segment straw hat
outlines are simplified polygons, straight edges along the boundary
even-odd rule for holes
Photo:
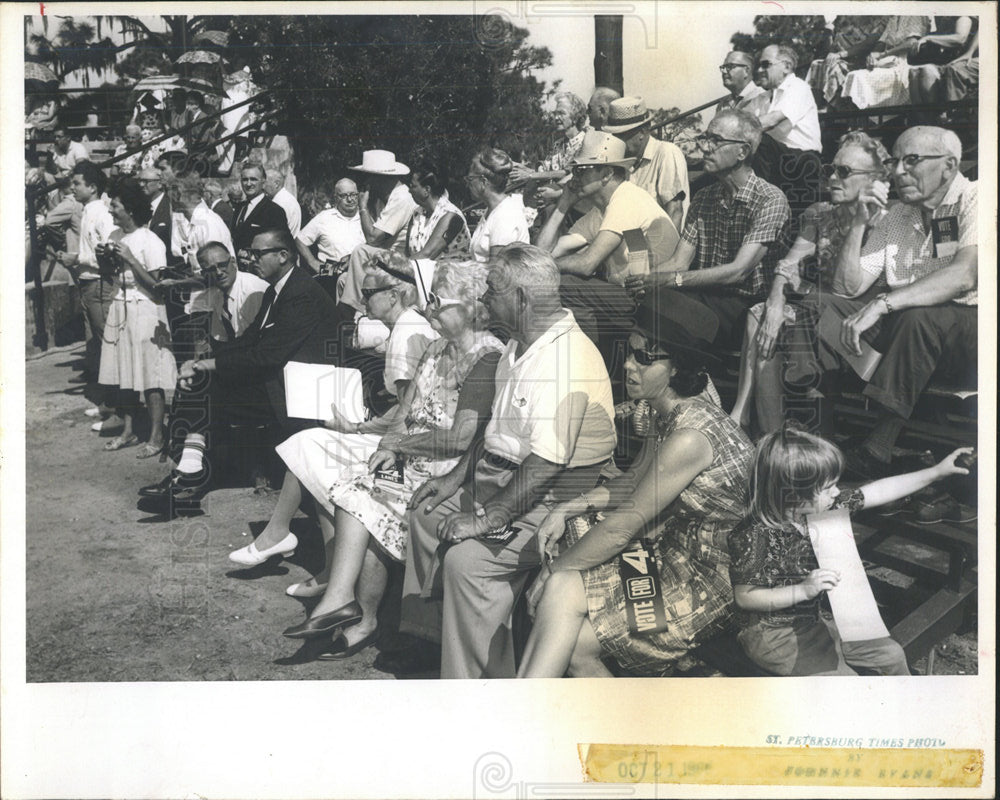
[[[615,100],[610,103],[607,122],[602,128],[603,131],[614,134],[623,133],[638,127],[650,121],[653,115],[648,111],[644,101],[641,97],[627,96]]]
[[[396,161],[395,155],[391,151],[379,150],[364,151],[362,164],[349,168],[355,171],[378,175],[389,175],[404,176],[410,173],[409,167]]]
[[[632,157],[625,157],[625,145],[623,141],[602,130],[603,131],[588,131],[585,136],[581,148],[571,163],[574,166],[583,166],[594,165],[627,167],[632,165],[636,159]]]

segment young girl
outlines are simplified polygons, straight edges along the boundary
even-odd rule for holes
[[[750,482],[751,514],[729,535],[730,569],[740,631],[738,638],[749,657],[762,668],[779,675],[856,674],[849,665],[865,667],[887,675],[909,675],[905,655],[900,645],[889,637],[861,642],[842,642],[829,612],[820,610],[822,595],[837,586],[841,575],[833,570],[820,569],[806,528],[806,515],[843,507],[852,512],[888,503],[915,492],[948,475],[969,473],[954,463],[959,455],[972,452],[971,447],[956,450],[934,467],[869,483],[857,489],[842,490],[836,485],[843,469],[843,457],[838,447],[815,435],[789,428],[765,436],[759,443]]]

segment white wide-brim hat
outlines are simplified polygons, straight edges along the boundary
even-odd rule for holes
[[[632,165],[636,159],[625,155],[625,143],[620,139],[602,130],[603,131],[590,131],[586,133],[580,150],[570,163],[574,166],[587,166],[591,165],[627,167]]]
[[[609,106],[607,123],[602,126],[603,131],[614,134],[623,133],[641,126],[650,121],[653,115],[647,109],[645,102],[641,97],[627,96],[612,101]]]
[[[349,168],[355,171],[378,175],[392,175],[401,176],[410,174],[409,167],[397,161],[394,154],[390,151],[379,150],[364,151],[362,164]]]

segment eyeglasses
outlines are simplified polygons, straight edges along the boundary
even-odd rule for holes
[[[724,144],[737,144],[750,145],[744,140],[739,140],[729,139],[710,134],[702,134],[695,137],[695,141],[700,148],[707,152],[713,152]]]
[[[202,265],[201,270],[202,274],[217,274],[225,272],[228,270],[230,264],[230,260]]]
[[[786,63],[781,61],[773,61],[775,62],[765,60],[758,62],[758,67],[762,69],[766,70],[773,66],[777,64]]]
[[[845,165],[823,164],[822,171],[825,177],[829,179],[835,176],[841,180],[845,180],[853,175],[862,174],[878,174],[878,170],[856,170]]]
[[[433,292],[428,292],[426,309],[435,313],[439,313],[443,308],[451,306],[461,306],[465,305],[464,301],[443,297]]]
[[[370,300],[373,296],[381,292],[391,290],[395,290],[397,286],[383,286],[379,287],[362,287],[361,294],[366,301]]]
[[[901,161],[905,169],[911,170],[924,160],[945,158],[949,157],[949,154],[927,155],[911,154],[900,158],[890,158],[882,162],[889,170],[895,170]]]
[[[573,175],[578,175],[590,170],[595,169],[602,165],[592,164],[588,165],[584,164],[585,165],[574,165],[570,168]]]
[[[728,72],[733,70],[737,68],[745,68],[749,69],[751,66],[744,64],[740,64],[725,64],[719,65],[718,69],[723,72]]]
[[[355,200],[359,198],[359,192],[353,192],[351,193],[336,193],[336,198],[346,200]]]
[[[670,355],[666,354],[655,354],[644,348],[635,348],[630,345],[628,347],[628,354],[639,364],[643,366],[649,366],[657,361],[666,360],[670,360]]]
[[[469,174],[463,177],[466,183],[470,183],[475,180],[485,180],[485,176],[481,174]]]
[[[284,247],[270,247],[272,248],[255,249],[251,248],[246,251],[251,260],[258,260],[264,255],[286,250]]]

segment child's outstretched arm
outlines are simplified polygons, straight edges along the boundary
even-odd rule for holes
[[[743,584],[733,586],[736,605],[742,609],[750,611],[767,612],[791,607],[801,602],[811,600],[824,591],[829,591],[839,583],[840,573],[834,570],[818,569],[812,571],[806,579],[798,584],[772,588]]]
[[[972,454],[973,448],[967,447],[957,449],[936,465],[926,469],[882,479],[862,486],[861,490],[864,496],[864,507],[870,508],[886,504],[910,495],[949,475],[969,475],[969,470],[955,464],[955,459],[962,454]]]

